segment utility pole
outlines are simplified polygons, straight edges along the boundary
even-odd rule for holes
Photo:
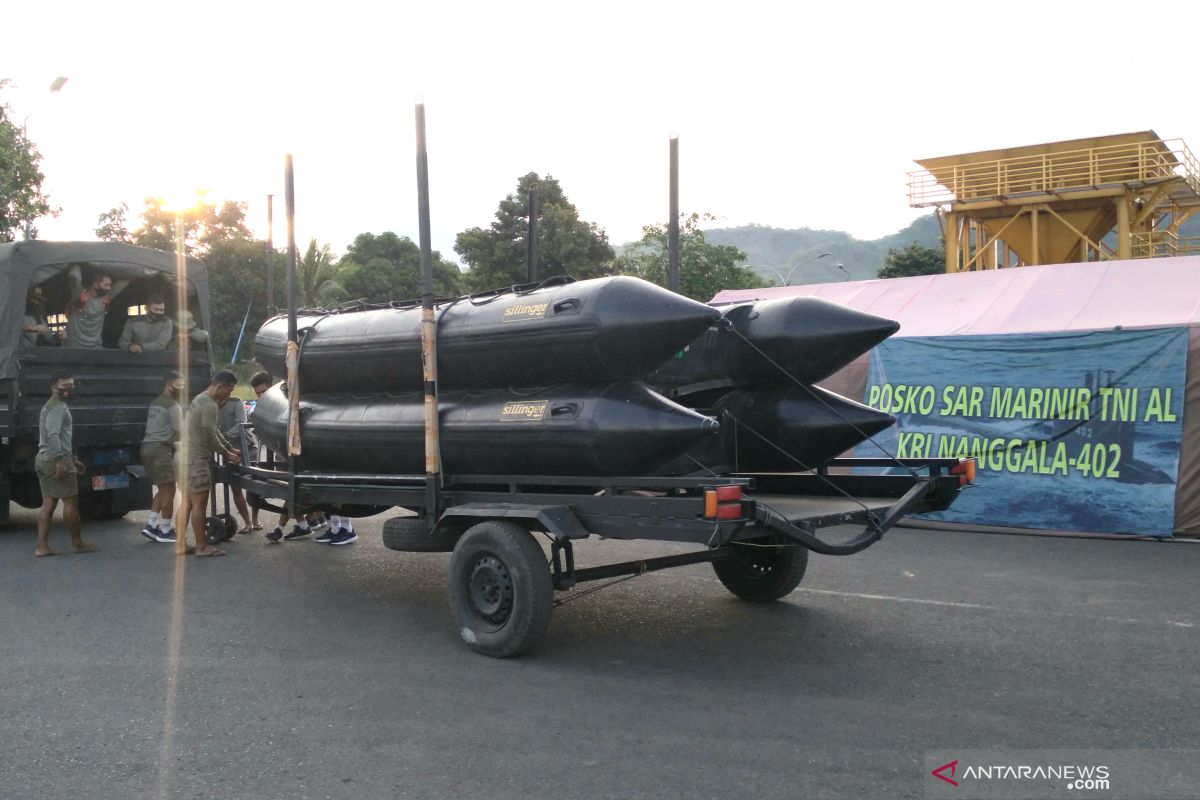
[[[273,194],[267,194],[267,221],[268,227],[266,241],[266,285],[267,289],[266,296],[266,309],[268,317],[274,316],[275,311],[274,302],[274,273],[273,266],[274,258],[273,235]]]
[[[669,140],[670,165],[669,186],[668,264],[668,289],[677,292],[679,288],[679,216],[678,193],[678,134],[671,134]]]

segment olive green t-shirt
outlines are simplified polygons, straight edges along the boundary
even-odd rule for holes
[[[43,452],[56,459],[73,457],[73,421],[68,405],[56,396],[52,396],[44,405],[39,415],[39,452]]]
[[[218,428],[218,419],[219,407],[215,400],[205,391],[195,397],[188,410],[186,421],[186,439],[190,454],[188,458],[201,457],[214,453],[221,454],[233,449],[221,434]]]

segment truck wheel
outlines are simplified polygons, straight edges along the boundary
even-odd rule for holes
[[[805,574],[809,550],[800,546],[767,546],[773,542],[768,541],[731,545],[733,555],[711,563],[720,581],[737,597],[750,602],[770,602],[786,596],[798,586]]]
[[[427,521],[420,517],[394,517],[385,521],[383,528],[383,543],[386,548],[403,552],[453,552],[455,545],[455,540],[444,535],[432,536]]]
[[[518,656],[528,652],[545,632],[549,622],[553,601],[553,589],[548,562],[542,550],[529,532],[519,525],[505,521],[485,521],[469,528],[454,548],[449,567],[449,602],[464,641],[477,652],[499,658]]]

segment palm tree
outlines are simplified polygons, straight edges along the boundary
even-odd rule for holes
[[[298,289],[301,305],[310,307],[339,302],[345,299],[347,293],[336,279],[337,272],[332,251],[329,245],[318,246],[316,239],[311,239],[304,255],[297,264]]]

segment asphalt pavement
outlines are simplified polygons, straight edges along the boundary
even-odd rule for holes
[[[458,638],[445,598],[446,554],[398,554],[381,547],[382,516],[361,522],[359,543],[337,549],[305,540],[268,546],[260,533],[232,542],[226,559],[181,558],[138,535],[144,514],[86,528],[99,553],[34,559],[33,514],[14,508],[14,522],[0,530],[0,797],[15,800],[91,798],[704,798],[925,797],[929,754],[994,747],[1144,749],[1193,746],[1200,726],[1200,608],[1197,603],[1200,544],[1071,539],[898,529],[864,553],[844,558],[814,556],[801,588],[781,602],[759,607],[733,598],[704,564],[638,577],[556,607],[546,639],[524,659],[494,660],[473,653]],[[678,545],[588,540],[576,549],[581,566],[682,551]],[[66,534],[59,524],[51,542],[65,551]]]

